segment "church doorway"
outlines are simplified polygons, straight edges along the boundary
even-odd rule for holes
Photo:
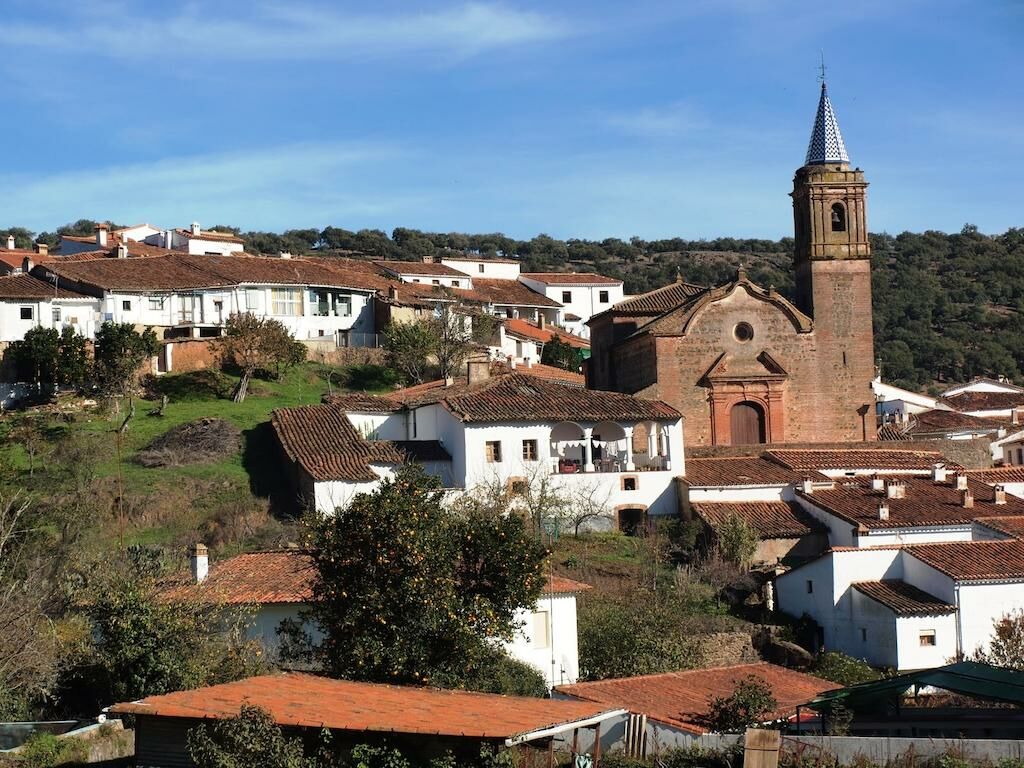
[[[766,443],[766,428],[765,411],[758,403],[750,401],[743,401],[733,406],[730,412],[731,444],[736,445],[762,444]]]

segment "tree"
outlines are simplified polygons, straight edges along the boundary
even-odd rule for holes
[[[836,651],[830,651],[818,655],[811,672],[816,676],[834,682],[842,686],[848,686],[879,679],[881,676],[879,672],[864,661]]]
[[[23,339],[12,344],[15,361],[21,369],[25,371],[35,386],[37,392],[42,393],[44,386],[48,385],[52,395],[52,386],[57,383],[60,336],[57,330],[36,326],[25,333]]]
[[[583,356],[581,350],[563,341],[557,335],[552,334],[551,339],[544,344],[541,357],[541,363],[574,372],[579,372],[582,366]]]
[[[256,706],[243,704],[238,716],[198,726],[188,733],[187,746],[190,757],[197,768],[248,768],[253,765],[265,768],[317,768],[321,763],[315,758],[307,758],[301,738],[287,738],[268,712]]]
[[[429,326],[424,323],[410,323],[392,322],[382,330],[382,345],[388,365],[400,372],[408,383],[417,384],[422,383],[428,360],[434,349],[435,339]]]
[[[234,403],[244,402],[251,377],[261,370],[268,371],[274,369],[279,376],[281,367],[297,364],[305,359],[306,349],[300,342],[296,342],[283,324],[275,319],[265,318],[248,313],[232,313],[225,325],[225,334],[220,341],[222,359],[238,367],[241,372],[241,377],[233,397]]]
[[[727,561],[744,568],[749,566],[758,548],[759,540],[755,531],[745,520],[736,515],[730,515],[721,525],[716,528],[715,532],[722,557]]]
[[[359,680],[472,688],[488,676],[497,642],[510,639],[516,627],[515,612],[534,606],[544,584],[542,569],[546,551],[534,541],[521,518],[472,512],[454,513],[443,508],[440,484],[415,464],[407,464],[390,480],[384,480],[373,494],[357,495],[347,508],[312,522],[312,554],[318,573],[307,618],[313,620],[326,634],[319,647],[309,644],[308,654],[336,676]]]
[[[748,727],[762,723],[771,717],[778,704],[768,683],[758,676],[752,674],[737,682],[732,693],[724,697],[714,697],[709,704],[708,722],[713,730],[721,732],[739,732]]]
[[[446,302],[438,307],[432,320],[428,322],[427,327],[433,337],[432,352],[437,362],[440,378],[447,378],[457,375],[461,370],[464,363],[474,344],[473,317]]]
[[[95,335],[94,376],[101,391],[108,397],[132,397],[138,388],[140,369],[145,361],[159,352],[159,344],[155,333],[150,327],[139,333],[132,324],[107,321],[100,326]]]
[[[973,660],[996,666],[1024,670],[1024,610],[1019,609],[1005,614],[994,622],[993,633],[987,649],[980,647],[976,649],[973,655]]]
[[[57,370],[57,382],[63,386],[82,386],[88,378],[89,370],[89,361],[87,349],[87,340],[73,326],[67,325],[62,328],[58,347]]]

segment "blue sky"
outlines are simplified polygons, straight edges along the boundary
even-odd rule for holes
[[[354,229],[404,226],[436,231],[502,231],[521,238],[544,232],[560,237],[778,237],[792,233],[789,197],[793,170],[803,161],[818,96],[816,65],[824,48],[829,88],[852,161],[868,173],[871,230],[957,230],[968,221],[991,233],[1024,224],[1019,178],[1024,162],[1024,2],[861,0],[851,3],[766,0],[487,2],[333,2],[294,0],[197,2],[112,0],[3,0],[1,72],[3,99],[0,225],[47,229],[81,217],[178,227],[194,220],[265,230],[333,225]]]

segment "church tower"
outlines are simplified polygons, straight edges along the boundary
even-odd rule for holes
[[[795,233],[795,296],[797,306],[813,319],[815,334],[824,367],[822,385],[839,401],[836,424],[821,425],[823,434],[849,433],[850,439],[874,440],[875,431],[871,382],[874,375],[870,262],[871,254],[866,215],[866,181],[860,168],[852,168],[836,117],[823,80],[818,107],[804,166],[795,172],[793,198]]]

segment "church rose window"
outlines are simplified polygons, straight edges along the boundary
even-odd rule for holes
[[[733,334],[735,339],[740,342],[748,342],[753,338],[754,334],[752,326],[748,323],[744,322],[740,322],[733,328]]]

